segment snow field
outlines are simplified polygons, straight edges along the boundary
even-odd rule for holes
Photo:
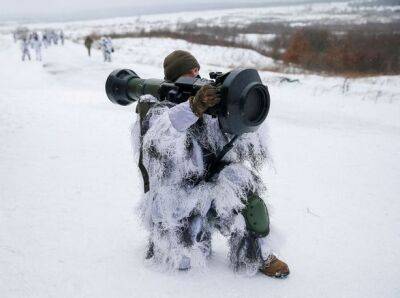
[[[259,275],[253,278],[236,275],[228,268],[225,239],[215,234],[213,256],[204,272],[169,273],[147,266],[143,259],[146,245],[146,235],[135,215],[134,208],[138,198],[140,179],[131,150],[129,128],[135,117],[134,106],[122,107],[110,103],[105,96],[104,83],[109,72],[116,68],[132,68],[142,77],[162,77],[161,60],[173,47],[191,50],[201,63],[203,76],[212,71],[241,66],[251,67],[270,62],[250,51],[192,45],[184,42],[160,39],[115,40],[116,50],[113,63],[104,64],[99,50],[89,59],[84,46],[69,42],[63,47],[51,47],[43,53],[44,64],[35,61],[21,63],[18,48],[7,35],[0,42],[0,87],[1,93],[0,126],[0,292],[2,297],[308,297],[398,297],[400,293],[398,278],[400,271],[400,216],[399,186],[400,168],[400,126],[399,77],[386,77],[352,80],[343,93],[344,79],[298,75],[299,83],[280,83],[281,74],[261,72],[261,76],[270,88],[272,103],[267,125],[274,161],[274,168],[264,170],[263,175],[270,188],[269,200],[272,216],[272,228],[280,248],[277,254],[290,264],[291,274],[287,280],[275,280]]]

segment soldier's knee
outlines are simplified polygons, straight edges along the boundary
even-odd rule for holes
[[[263,200],[256,194],[251,194],[247,199],[246,205],[242,212],[246,222],[246,229],[253,234],[258,237],[264,237],[268,235],[270,230],[269,224],[270,224],[269,216],[267,208]]]

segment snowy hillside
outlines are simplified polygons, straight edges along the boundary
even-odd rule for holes
[[[78,38],[94,32],[101,34],[120,33],[164,28],[173,29],[180,23],[194,22],[200,26],[210,26],[214,25],[225,26],[244,26],[251,23],[264,22],[279,24],[283,23],[292,26],[304,26],[312,24],[324,24],[328,25],[343,24],[351,25],[369,23],[390,23],[400,21],[399,4],[390,6],[380,5],[369,6],[365,1],[351,0],[350,1],[292,5],[278,4],[274,6],[251,8],[222,9],[216,10],[147,15],[84,21],[78,21],[62,23],[44,23],[24,24],[31,29],[59,28],[64,30],[69,37]],[[7,33],[14,29],[15,23],[9,25],[5,24],[0,27],[0,32]]]
[[[175,48],[191,50],[202,64],[201,75],[206,76],[208,71],[223,71],[236,67],[267,67],[274,63],[250,50],[195,45],[185,42],[166,39],[127,39],[115,41],[114,61],[106,65],[97,49],[89,59],[83,46],[67,41],[64,47],[52,47],[45,51],[43,62],[20,62],[20,50],[8,34],[0,36],[0,297],[325,297],[400,297],[400,199],[400,76],[345,80],[341,78],[304,75],[290,76],[300,82],[286,83],[281,74],[262,71],[260,76],[270,89],[272,104],[267,124],[263,130],[269,139],[274,161],[273,167],[264,169],[263,176],[269,188],[273,232],[278,255],[288,262],[292,273],[287,280],[278,280],[259,275],[251,278],[235,274],[228,268],[226,240],[217,234],[214,240],[214,254],[206,270],[174,273],[158,271],[144,262],[146,236],[135,214],[140,179],[131,150],[130,127],[135,118],[134,106],[122,107],[111,104],[105,96],[104,83],[109,72],[116,68],[131,68],[143,77],[162,77],[161,64],[164,56]]]

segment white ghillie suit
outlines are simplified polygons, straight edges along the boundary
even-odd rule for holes
[[[61,44],[64,45],[64,32],[61,30],[59,34],[59,37],[61,41]]]
[[[25,40],[22,40],[20,46],[22,53],[22,61],[25,61],[25,57],[28,57],[29,60],[31,60],[29,48],[29,42]]]
[[[50,44],[49,37],[47,33],[43,33],[42,40],[44,47],[47,48]]]
[[[39,38],[34,38],[31,42],[32,45],[35,50],[36,58],[37,61],[41,61],[42,59],[41,48],[42,50],[42,40],[41,42]]]
[[[111,62],[111,54],[113,50],[112,42],[110,38],[102,38],[100,44],[103,55],[104,61],[107,62]]]
[[[140,144],[142,144],[143,162],[149,175],[150,190],[143,195],[139,208],[140,216],[150,234],[151,259],[158,264],[164,264],[167,268],[180,269],[203,266],[211,253],[211,234],[213,229],[217,229],[225,236],[229,237],[230,261],[234,269],[245,269],[248,274],[255,274],[263,261],[270,253],[267,243],[267,238],[252,238],[246,229],[246,224],[241,211],[245,207],[244,203],[249,193],[256,193],[260,195],[265,191],[265,187],[256,173],[267,159],[267,151],[257,133],[243,134],[223,159],[223,169],[209,182],[201,181],[211,156],[218,153],[229,140],[229,137],[221,132],[217,119],[205,114],[200,120],[190,109],[189,102],[174,105],[168,102],[161,102],[154,105],[149,111],[141,127],[138,119],[133,130],[133,139],[137,156],[140,154]],[[152,96],[143,96],[141,102],[156,101]],[[141,141],[141,129],[144,134]]]

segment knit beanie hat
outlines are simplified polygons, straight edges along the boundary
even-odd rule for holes
[[[189,72],[191,69],[198,68],[200,69],[200,66],[198,62],[195,57],[186,51],[180,50],[176,50],[168,55],[164,60],[164,65],[163,63],[165,79],[173,82],[177,80],[181,76]]]

